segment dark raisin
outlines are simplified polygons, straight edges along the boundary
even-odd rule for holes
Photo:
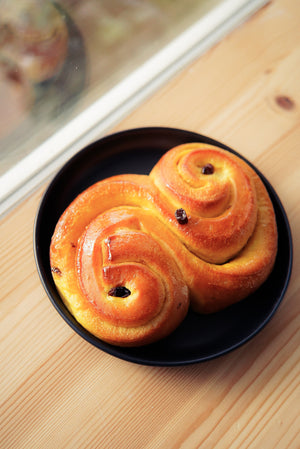
[[[52,272],[57,274],[60,275],[62,274],[61,270],[57,267],[51,267],[51,270]]]
[[[111,296],[124,298],[128,297],[131,293],[130,290],[123,286],[116,286],[118,287],[114,287],[109,290],[108,295]]]
[[[202,174],[209,175],[209,174],[213,174],[214,172],[214,166],[211,164],[210,163],[206,164],[206,165],[202,167]]]
[[[175,211],[175,217],[177,220],[179,224],[184,224],[188,223],[188,218],[185,210],[181,208]]]

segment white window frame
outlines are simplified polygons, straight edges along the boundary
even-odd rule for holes
[[[123,80],[79,114],[68,123],[11,168],[0,178],[0,217],[31,193],[57,171],[71,156],[86,145],[103,135],[126,115],[180,70],[197,58],[213,45],[220,41],[229,32],[248,18],[260,8],[266,4],[269,0],[225,0],[205,15]]]

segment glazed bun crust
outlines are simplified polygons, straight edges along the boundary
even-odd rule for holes
[[[51,243],[50,254],[52,273],[59,292],[68,308],[78,321],[93,334],[106,342],[122,346],[138,346],[159,340],[175,330],[187,314],[190,301],[188,289],[180,269],[166,240],[171,244],[173,236],[153,214],[142,208],[139,198],[144,179],[146,195],[149,177],[121,176],[97,183],[79,196],[66,210],[59,221]],[[150,229],[155,229],[157,233],[151,234]],[[119,204],[129,204],[124,207]],[[140,204],[138,207],[131,204]]]
[[[194,310],[201,313],[216,312],[246,297],[257,289],[267,279],[273,268],[277,252],[277,227],[273,206],[265,186],[255,171],[244,161],[236,155],[220,148],[206,144],[192,143],[175,147],[164,155],[158,162],[149,175],[166,200],[173,204],[173,208],[184,207],[189,218],[187,225],[179,225],[173,217],[168,216],[168,223],[184,248],[181,257],[181,267],[191,292],[191,302]],[[209,173],[205,175],[205,167],[209,167]]]
[[[181,226],[175,222],[174,213],[167,217],[172,221],[174,231],[190,250],[204,260],[214,263],[223,263],[233,257],[245,246],[255,227],[257,216],[257,203],[256,192],[252,177],[248,170],[241,169],[241,162],[231,154],[214,147],[202,144],[191,144],[179,146],[165,154],[154,167],[150,175],[155,184],[165,197],[167,201],[173,203],[173,209],[183,208],[187,211],[189,220],[188,226]],[[209,173],[205,173],[204,167],[208,167]]]
[[[204,144],[192,143],[173,148],[164,155],[153,168],[149,176],[131,174],[115,176],[98,182],[80,194],[66,209],[57,224],[50,247],[50,259],[53,278],[63,301],[80,324],[97,337],[112,344],[123,346],[137,346],[157,341],[173,332],[185,317],[190,306],[198,313],[210,313],[219,311],[251,294],[267,279],[273,267],[277,251],[277,230],[274,210],[265,186],[254,170],[240,158],[222,149]]]

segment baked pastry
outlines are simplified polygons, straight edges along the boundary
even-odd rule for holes
[[[191,305],[195,311],[203,313],[216,312],[246,297],[256,290],[268,277],[273,267],[277,252],[277,227],[273,206],[266,189],[260,178],[252,168],[240,158],[232,153],[207,144],[192,143],[179,146],[166,153],[159,161],[150,173],[150,177],[161,193],[164,201],[169,205],[164,211],[164,221],[176,235],[181,244],[177,251],[183,273],[191,293]],[[186,223],[181,225],[171,212],[178,209],[183,209],[187,215]]]
[[[57,224],[50,247],[50,261],[54,281],[65,304],[78,321],[93,334],[103,340],[116,345],[140,345],[156,341],[171,333],[185,317],[190,303],[195,312],[209,313],[218,311],[244,298],[257,289],[266,279],[272,270],[277,250],[277,232],[275,216],[270,198],[260,178],[251,167],[238,157],[224,150],[207,144],[193,143],[176,147],[167,152],[152,169],[150,175],[119,175],[98,182],[79,195],[65,211]]]
[[[50,254],[52,274],[60,295],[68,308],[82,326],[104,341],[121,346],[136,346],[153,342],[166,336],[176,329],[186,315],[189,305],[189,295],[187,285],[168,245],[160,239],[155,239],[147,230],[153,227],[162,235],[167,231],[154,215],[141,207],[121,206],[139,202],[140,185],[120,176],[96,184],[80,195],[67,209],[59,221],[52,239]]]

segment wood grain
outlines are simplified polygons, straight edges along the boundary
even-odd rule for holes
[[[209,362],[185,367],[160,368],[135,365],[115,358],[91,346],[72,331],[55,311],[42,288],[35,267],[32,246],[34,217],[45,185],[1,221],[1,256],[0,260],[1,298],[1,376],[0,449],[48,448],[171,449],[238,449],[296,449],[300,447],[299,331],[300,261],[299,151],[300,133],[300,50],[300,3],[296,0],[274,0],[216,46],[193,63],[119,124],[116,130],[151,125],[185,128],[209,135],[235,148],[260,168],[273,185],[282,200],[291,224],[294,243],[294,266],[289,288],[275,316],[259,335],[242,347],[227,355]]]

